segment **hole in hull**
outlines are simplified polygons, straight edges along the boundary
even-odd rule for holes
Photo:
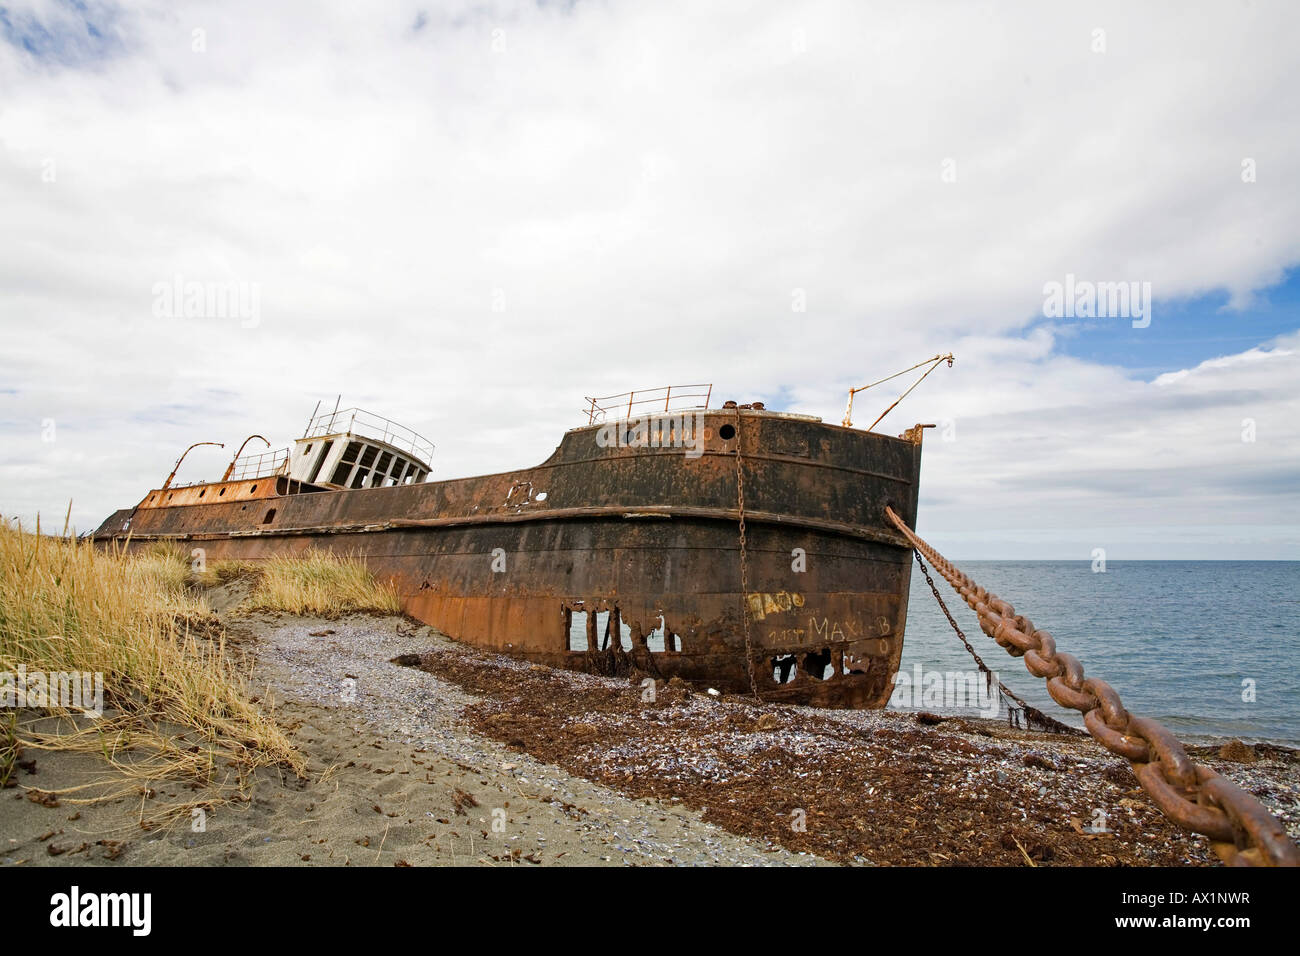
[[[786,684],[791,682],[797,677],[798,667],[795,655],[787,654],[772,658],[773,676],[774,682],[778,684]]]
[[[567,640],[567,650],[585,652],[588,648],[587,632],[588,628],[588,613],[584,611],[571,610],[566,612],[568,617]]]
[[[663,615],[654,619],[658,624],[645,636],[644,641],[647,650],[652,653],[661,653],[668,649],[666,630]]]
[[[812,678],[818,680],[827,680],[835,675],[835,671],[830,650],[828,647],[819,652],[810,652],[804,656],[803,664],[805,672]]]
[[[598,650],[607,650],[615,636],[611,633],[611,619],[617,622],[617,639],[619,648],[625,651],[631,651],[632,647],[630,626],[620,620],[616,607],[613,611],[602,611],[596,613],[596,632],[599,638]]]

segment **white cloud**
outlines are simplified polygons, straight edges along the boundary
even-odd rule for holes
[[[719,397],[744,400],[785,390],[795,408],[839,421],[845,390],[940,350],[957,351],[958,367],[937,372],[887,421],[956,418],[958,441],[927,448],[923,527],[971,555],[1071,554],[1113,527],[1112,557],[1221,553],[1214,537],[1179,529],[1232,527],[1233,557],[1297,555],[1295,393],[1282,360],[1199,367],[1146,385],[1114,369],[1060,356],[1053,330],[1023,331],[1041,312],[1043,282],[1066,276],[1150,281],[1159,300],[1223,289],[1240,305],[1300,259],[1300,194],[1291,66],[1300,14],[1291,4],[1092,4],[1071,12],[1039,4],[477,4],[193,4],[182,1],[96,15],[112,43],[72,45],[73,67],[39,63],[0,42],[0,311],[6,346],[0,358],[0,511],[61,515],[69,499],[83,529],[157,484],[189,441],[295,436],[317,399],[336,394],[407,422],[435,439],[442,478],[527,465],[545,458],[587,395],[678,381],[715,381]],[[176,276],[262,283],[262,323],[153,318],[151,287]],[[196,454],[183,477],[220,473],[221,454]],[[1239,441],[1241,418],[1258,420],[1257,442]],[[56,5],[10,5],[52,22]],[[58,441],[40,442],[44,418],[58,422]],[[1106,53],[1090,51],[1095,27],[1106,29]],[[1256,162],[1258,182],[1240,181],[1244,158]],[[809,311],[791,313],[793,290],[805,291]],[[941,181],[944,160],[955,160],[956,183]],[[204,29],[206,52],[193,52],[193,30]]]

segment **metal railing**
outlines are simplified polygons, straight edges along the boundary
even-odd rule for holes
[[[348,432],[363,437],[374,438],[402,451],[409,453],[427,465],[431,462],[435,445],[411,429],[390,420],[358,408],[350,408],[319,415],[311,419],[303,438],[311,438]]]
[[[711,398],[712,384],[678,385],[637,390],[604,397],[584,397],[588,404],[583,410],[588,416],[588,425],[605,421],[611,412],[623,418],[631,418],[635,409],[641,413],[668,412],[674,410],[707,409]],[[700,397],[704,399],[703,404],[680,404]]]
[[[259,454],[242,456],[234,463],[229,480],[244,480],[272,476],[287,472],[289,461],[289,448],[267,451]]]

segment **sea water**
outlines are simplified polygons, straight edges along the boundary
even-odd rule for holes
[[[1158,561],[1109,561],[1104,572],[1094,572],[1090,561],[962,561],[960,568],[1056,638],[1058,650],[1074,654],[1083,664],[1087,675],[1104,679],[1116,689],[1130,712],[1157,719],[1184,740],[1206,741],[1231,737],[1300,746],[1300,562]],[[918,663],[924,672],[970,672],[974,667],[914,563],[901,669],[911,674]],[[1052,702],[1044,683],[980,631],[975,615],[940,575],[930,570],[940,593],[977,653],[1010,689],[1049,715],[1078,727],[1082,716]],[[974,708],[925,708],[971,712]]]

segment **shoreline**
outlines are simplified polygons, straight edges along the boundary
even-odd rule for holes
[[[1181,733],[1173,731],[1189,752],[1196,751],[1199,756],[1207,751],[1216,750],[1235,741],[1254,747],[1276,749],[1293,754],[1300,760],[1300,741],[1245,734],[1231,735],[1227,734]],[[882,711],[911,717],[928,712],[947,719],[955,719],[991,727],[998,725],[1008,726],[1005,714],[995,718],[984,718],[976,709],[947,708],[941,707],[902,708],[887,706]],[[1076,712],[1066,711],[1058,707],[1048,715],[1086,734],[1082,721]],[[1165,725],[1176,724],[1177,720],[1166,715],[1153,718]]]
[[[659,682],[652,702],[640,682],[540,667],[472,649],[408,619],[357,614],[334,620],[231,611],[221,609],[229,640],[254,659],[254,681],[309,766],[306,780],[268,768],[254,774],[246,802],[205,811],[205,830],[152,824],[169,805],[200,798],[182,781],[162,781],[100,805],[41,795],[104,775],[94,756],[28,751],[36,772],[15,774],[17,787],[0,792],[0,865],[174,864],[197,865],[808,865],[1218,865],[1205,840],[1180,830],[1158,813],[1123,763],[1089,739],[1015,730],[998,720],[953,716],[930,723],[904,710],[836,711],[754,704]],[[1300,753],[1264,746],[1253,763],[1234,763],[1197,749],[1197,756],[1257,794],[1300,836]]]

